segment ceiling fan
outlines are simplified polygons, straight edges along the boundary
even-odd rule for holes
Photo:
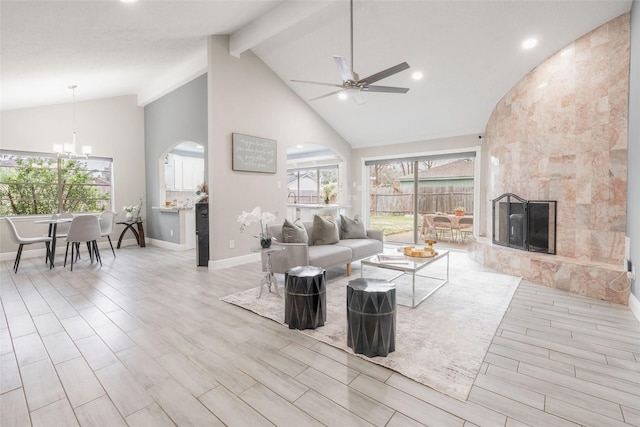
[[[291,80],[292,82],[313,84],[340,88],[340,89],[320,96],[309,99],[309,102],[341,93],[349,94],[358,105],[364,104],[364,100],[360,92],[364,92],[405,93],[409,91],[409,88],[373,85],[371,84],[410,68],[408,64],[404,62],[364,78],[360,79],[358,74],[353,70],[353,0],[350,0],[350,41],[351,67],[350,69],[345,58],[341,56],[332,56],[338,68],[343,81],[342,84],[329,83],[300,80]]]

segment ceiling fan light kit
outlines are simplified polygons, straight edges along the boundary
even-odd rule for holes
[[[407,93],[409,88],[373,85],[371,84],[389,77],[411,67],[405,62],[404,62],[361,79],[357,73],[353,70],[353,0],[350,0],[350,40],[351,62],[351,69],[349,66],[345,57],[335,55],[333,57],[343,81],[342,84],[329,83],[301,80],[290,80],[293,82],[326,86],[340,88],[332,92],[309,99],[309,101],[313,101],[339,94],[341,99],[348,97],[352,98],[356,104],[360,105],[365,103],[360,92],[399,93]]]

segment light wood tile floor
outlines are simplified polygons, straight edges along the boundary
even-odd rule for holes
[[[218,301],[223,296],[256,286],[261,275],[258,262],[215,272],[196,266],[194,252],[170,252],[151,246],[146,248],[128,247],[118,250],[116,259],[105,249],[102,269],[81,260],[72,272],[59,266],[49,271],[39,258],[23,259],[17,276],[11,272],[11,262],[0,263],[0,426],[219,426],[312,426],[319,425],[354,426],[524,426],[605,426],[640,425],[640,325],[628,308],[522,282],[493,340],[467,402],[459,401],[384,368],[317,341],[237,307]],[[467,254],[452,252],[452,262]],[[357,277],[359,266],[356,262],[353,275]]]

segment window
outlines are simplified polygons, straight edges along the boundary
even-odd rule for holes
[[[332,167],[297,169],[290,169],[287,173],[288,203],[315,204],[323,203],[327,200],[333,202],[337,202],[338,176],[338,166],[330,166]]]
[[[0,215],[37,215],[67,212],[98,212],[112,209],[112,159],[96,157],[84,158],[64,158],[49,154],[0,150]]]

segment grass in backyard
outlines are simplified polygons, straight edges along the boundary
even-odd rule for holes
[[[413,216],[397,215],[388,215],[384,216],[370,216],[370,229],[384,230],[384,235],[390,235],[407,232],[413,230]]]

